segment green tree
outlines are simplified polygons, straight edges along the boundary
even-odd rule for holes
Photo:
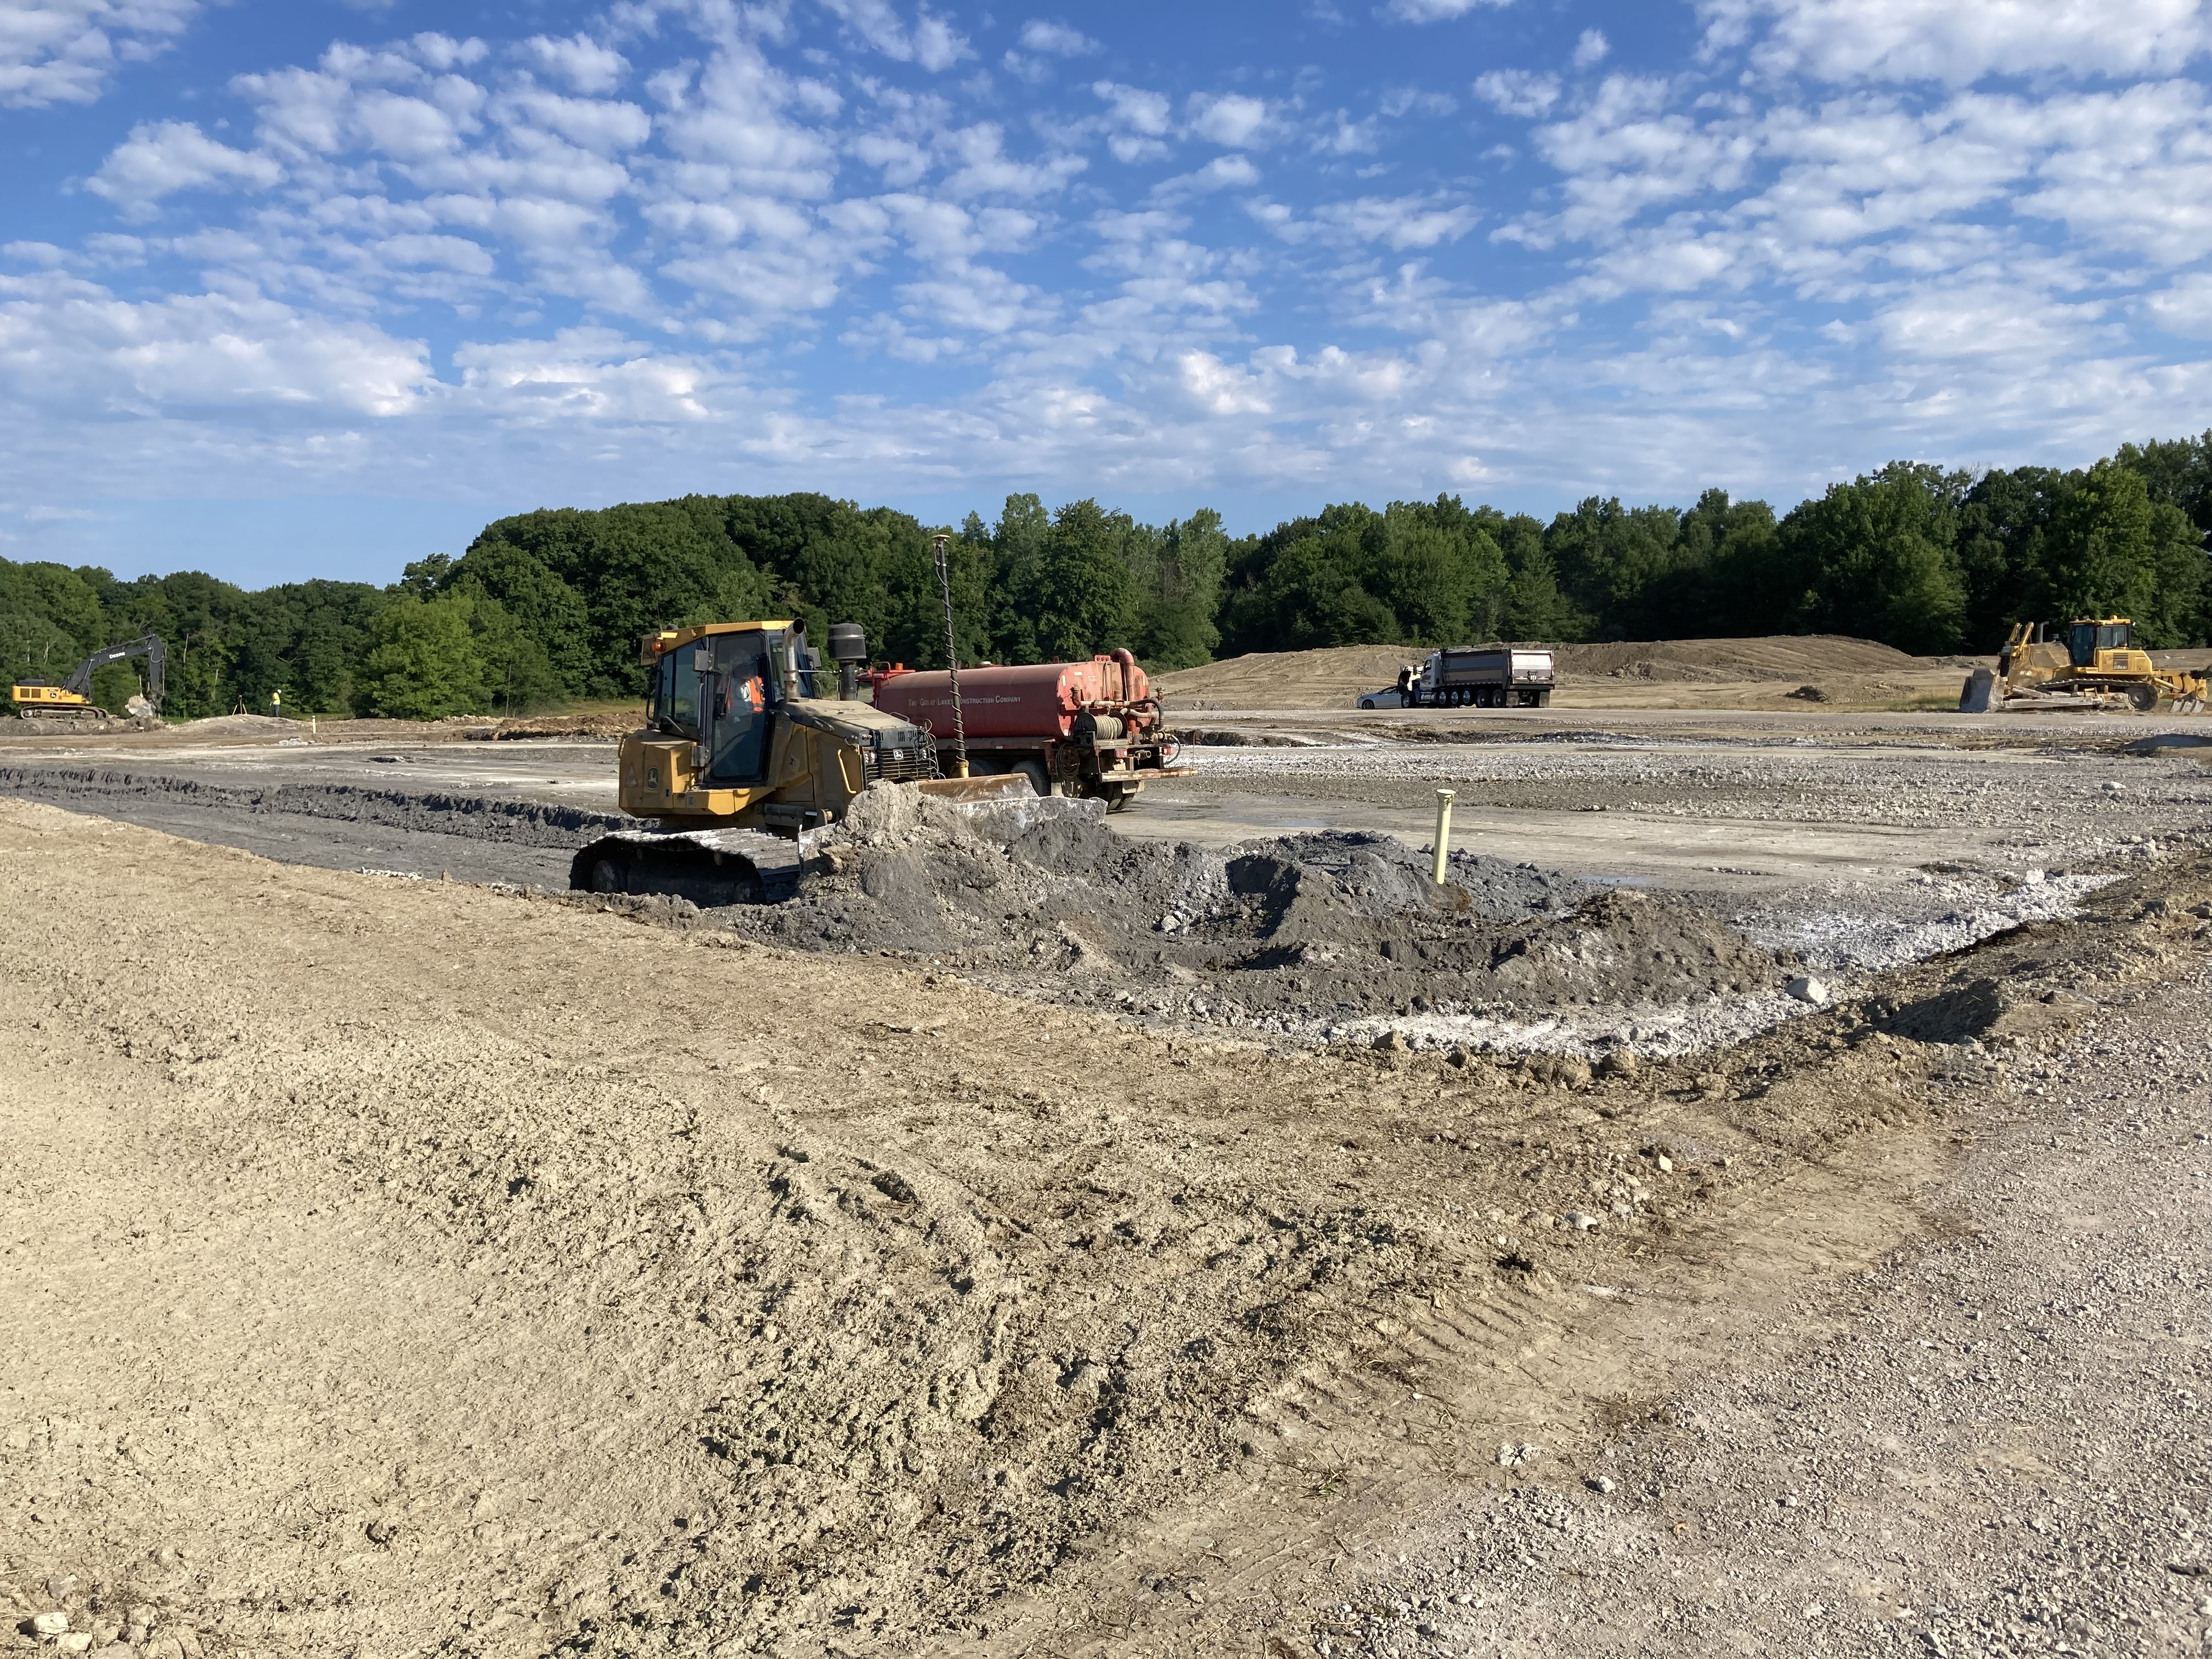
[[[1051,527],[1030,576],[1024,610],[1033,621],[1037,650],[1044,660],[1084,660],[1100,651],[1128,647],[1134,630],[1137,593],[1121,548],[1121,527],[1093,498],[1066,503],[1053,515]]]
[[[2039,562],[2045,600],[2055,621],[2075,616],[2122,615],[2142,619],[2160,611],[2160,550],[2157,515],[2141,471],[2102,460],[2078,480],[2052,513],[2049,530],[2041,544]]]
[[[1782,522],[1780,554],[1806,583],[1794,617],[1798,630],[1869,636],[1917,654],[1939,653],[1957,648],[1965,619],[1966,595],[1954,552],[1960,502],[1969,480],[1923,464],[1896,462],[1851,483],[1832,485],[1819,500],[1804,501]]]
[[[386,718],[427,720],[486,709],[492,694],[485,681],[485,665],[471,626],[475,605],[468,593],[448,593],[427,600],[404,591],[378,612],[373,629],[373,644],[362,665],[360,687],[363,713]]]

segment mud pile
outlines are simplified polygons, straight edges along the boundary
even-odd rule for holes
[[[731,915],[735,927],[806,950],[909,954],[1062,1000],[1304,1032],[1378,1016],[1513,1013],[1568,1004],[1649,1006],[1780,988],[1778,960],[1714,919],[1688,908],[1490,858],[1455,854],[1444,887],[1433,884],[1426,856],[1386,836],[1334,831],[1256,841],[1218,852],[1183,843],[1131,842],[1109,830],[1097,803],[1042,799],[965,809],[889,790],[864,799],[848,822],[815,842],[796,896],[779,907]]]

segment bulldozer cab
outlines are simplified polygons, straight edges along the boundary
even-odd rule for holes
[[[2069,654],[2074,667],[2092,669],[2100,665],[2100,653],[2128,651],[2131,643],[2131,623],[2128,619],[2111,618],[2098,620],[2084,618],[2075,621],[2068,630]]]
[[[770,769],[773,715],[785,696],[787,659],[797,646],[788,629],[753,625],[711,633],[659,653],[653,681],[652,726],[661,735],[688,738],[702,748],[705,782],[714,787],[742,787],[764,782]]]

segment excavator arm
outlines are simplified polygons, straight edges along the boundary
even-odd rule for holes
[[[134,641],[109,647],[88,655],[74,671],[65,684],[65,689],[80,696],[89,698],[93,677],[97,669],[137,656],[146,659],[147,699],[157,713],[163,700],[165,686],[166,649],[159,635],[149,635]]]

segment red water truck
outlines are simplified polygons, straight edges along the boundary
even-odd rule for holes
[[[1121,649],[1085,662],[969,668],[959,672],[960,703],[970,775],[1022,774],[1037,793],[1102,798],[1110,811],[1123,810],[1149,781],[1191,770],[1174,764],[1176,745],[1163,733],[1160,706],[1132,653]],[[952,676],[944,672],[895,671],[884,673],[875,684],[874,704],[930,732],[937,744],[940,766],[949,774],[956,763]]]

